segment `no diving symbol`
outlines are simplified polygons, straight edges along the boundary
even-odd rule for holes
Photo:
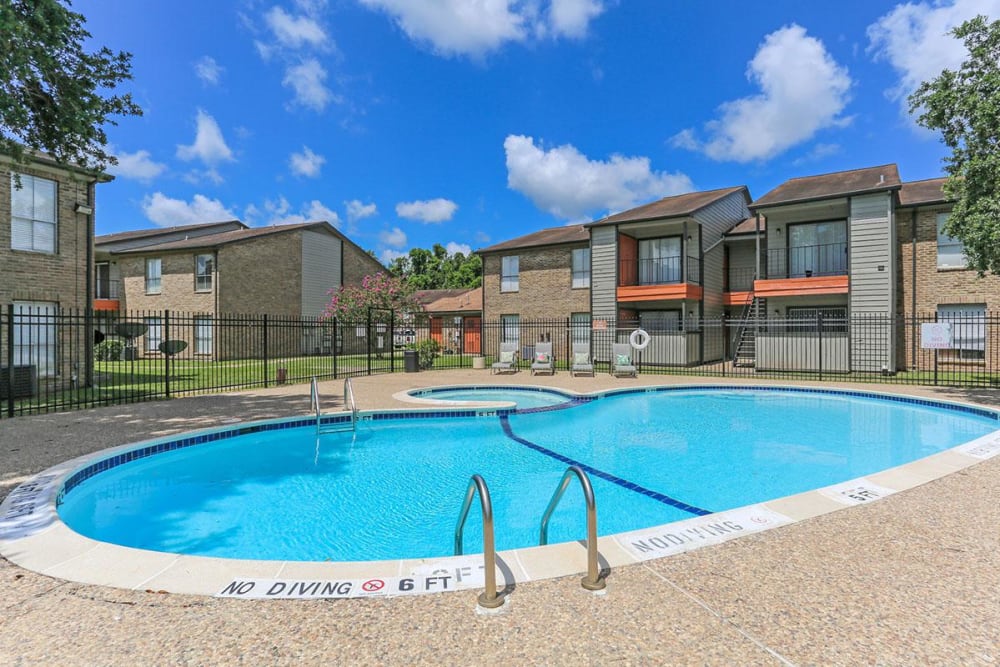
[[[385,585],[384,581],[376,579],[366,581],[362,585],[362,590],[366,592],[376,592],[382,589]]]

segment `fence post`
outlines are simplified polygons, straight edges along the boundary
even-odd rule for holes
[[[337,380],[338,371],[337,367],[338,357],[338,353],[337,344],[339,331],[337,318],[335,316],[332,320],[332,340],[331,345],[333,356],[333,378]]]
[[[8,417],[14,417],[14,308],[14,304],[10,302],[7,306],[7,334],[6,338],[7,342],[6,358],[7,366],[7,413]]]
[[[395,335],[394,311],[390,310],[390,317],[389,330],[387,333],[387,346],[389,350],[390,364],[390,373],[395,373],[395,345],[394,341]]]
[[[171,354],[166,351],[170,349],[169,341],[171,340],[170,335],[170,311],[168,309],[164,311],[164,321],[163,336],[160,344],[167,343],[160,351],[164,361],[164,389],[165,397],[169,399],[171,395],[170,386],[170,370]]]
[[[818,343],[818,354],[819,376],[819,380],[823,381],[823,317],[822,312],[818,310],[817,315]]]
[[[372,314],[370,306],[367,310],[366,329],[366,347],[367,375],[372,376],[372,347],[371,343],[372,339]]]
[[[264,313],[262,321],[262,341],[263,373],[263,384],[266,389],[269,385],[269,365],[268,342],[268,315]]]
[[[723,312],[719,320],[721,338],[720,343],[722,351],[722,362],[721,366],[722,370],[722,376],[725,377],[726,373],[727,361],[730,355],[729,330],[727,316]]]

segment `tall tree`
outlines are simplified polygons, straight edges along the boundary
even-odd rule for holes
[[[403,278],[415,289],[421,290],[430,289],[478,288],[482,282],[482,265],[480,257],[471,253],[467,256],[462,253],[449,254],[444,246],[435,243],[431,250],[420,248],[412,248],[407,255],[396,258],[390,265],[389,270],[392,275]]]
[[[26,150],[43,152],[63,163],[70,163],[100,171],[117,160],[106,152],[107,138],[103,125],[115,125],[112,115],[139,116],[142,112],[129,95],[107,95],[115,86],[131,78],[131,54],[123,52],[114,53],[106,47],[88,54],[82,43],[92,35],[84,28],[85,18],[69,9],[67,0],[0,0],[0,151],[22,164],[27,159]]]
[[[951,34],[964,41],[968,55],[957,71],[945,70],[936,78],[923,83],[909,98],[910,112],[918,115],[917,122],[923,127],[941,131],[943,141],[953,152],[945,160],[947,176],[943,191],[955,204],[944,229],[945,233],[962,241],[970,266],[982,274],[988,271],[1000,274],[1000,20],[990,22],[982,15],[955,27]]]

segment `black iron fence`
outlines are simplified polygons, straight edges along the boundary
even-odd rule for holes
[[[259,315],[213,315],[170,312],[59,311],[49,305],[8,305],[0,314],[0,417],[4,417],[301,382],[372,374],[463,368],[489,368],[498,360],[501,342],[517,350],[515,367],[527,371],[540,348],[550,348],[557,371],[568,369],[581,349],[586,350],[598,373],[610,371],[616,344],[625,346],[641,373],[757,378],[831,380],[970,387],[1000,387],[1000,318],[997,314],[898,316],[831,316],[825,309],[786,319],[667,319],[643,322],[648,336],[633,335],[641,323],[578,318],[541,320],[450,318],[416,321],[385,312],[372,312],[362,321],[341,321]]]

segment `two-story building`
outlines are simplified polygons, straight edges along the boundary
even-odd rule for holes
[[[58,163],[42,155],[33,155],[28,165],[15,164],[11,159],[0,156],[0,306],[13,317],[13,335],[15,395],[33,394],[38,378],[64,379],[67,385],[83,381],[88,371],[89,339],[69,340],[72,329],[59,327],[58,313],[65,309],[85,318],[91,304],[90,266],[92,258],[96,184],[113,180],[110,176]],[[0,395],[7,396],[7,359],[0,361]],[[0,350],[8,350],[8,329],[0,330]],[[77,355],[60,354],[59,349],[74,349]]]
[[[125,232],[98,237],[95,249],[95,285],[99,290],[96,306],[107,313],[105,335],[115,335],[120,321],[115,312],[141,318],[145,326],[140,347],[142,354],[157,355],[165,335],[193,346],[194,353],[224,358],[253,351],[258,342],[237,340],[239,326],[222,326],[221,331],[231,332],[227,342],[213,340],[214,331],[221,330],[215,318],[252,314],[289,318],[319,318],[330,301],[330,291],[345,285],[360,284],[364,276],[385,270],[380,263],[327,222],[319,222],[251,228],[238,221]],[[329,352],[332,344],[319,328],[299,340],[282,343],[287,353]],[[164,333],[166,310],[186,317],[184,324]]]

